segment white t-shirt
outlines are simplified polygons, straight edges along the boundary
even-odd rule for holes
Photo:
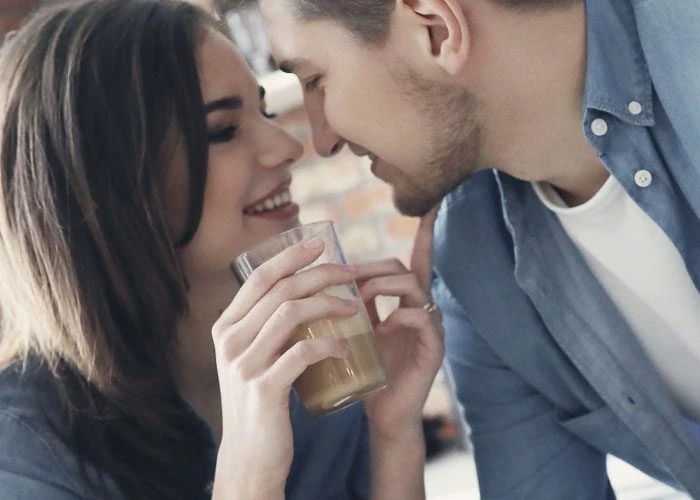
[[[546,183],[533,183],[533,188],[542,202],[557,215],[564,229],[582,253],[591,270],[626,319],[663,380],[686,416],[700,423],[700,294],[693,284],[680,254],[667,236],[624,190],[611,175],[598,193],[586,203],[572,208],[568,207],[552,186]]]

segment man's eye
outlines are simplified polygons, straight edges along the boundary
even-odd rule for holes
[[[222,128],[213,130],[207,133],[209,143],[221,143],[226,142],[232,140],[235,136],[238,127],[232,126]]]
[[[306,82],[305,81],[304,88],[305,92],[310,92],[316,89],[318,86],[321,80],[321,75],[314,77]]]

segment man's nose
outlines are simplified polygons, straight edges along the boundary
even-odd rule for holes
[[[339,152],[345,144],[345,140],[339,135],[335,131],[330,125],[327,119],[322,98],[306,98],[305,103],[307,112],[310,123],[314,148],[319,155],[326,157],[332,156]]]

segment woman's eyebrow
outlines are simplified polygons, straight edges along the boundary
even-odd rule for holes
[[[239,96],[232,96],[215,100],[205,104],[204,110],[207,114],[221,109],[240,109],[243,104],[243,99]]]

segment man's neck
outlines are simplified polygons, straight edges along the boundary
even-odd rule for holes
[[[523,180],[548,182],[558,189],[568,204],[577,205],[588,200],[597,192],[608,177],[608,173],[597,157],[596,152],[588,142],[582,130],[583,102],[586,74],[586,24],[584,2],[573,7],[562,9],[543,10],[525,14],[497,8],[485,13],[492,18],[488,24],[484,24],[480,49],[485,52],[480,63],[485,70],[480,77],[481,96],[486,114],[483,118],[489,135],[487,148],[484,154],[490,165]]]

